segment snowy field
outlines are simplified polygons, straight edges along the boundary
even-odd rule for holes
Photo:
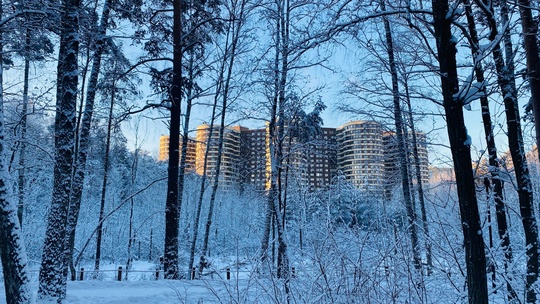
[[[72,303],[91,304],[153,303],[158,304],[167,303],[280,303],[276,298],[282,296],[281,291],[274,289],[276,282],[260,279],[251,279],[251,272],[244,268],[231,271],[231,280],[226,279],[225,267],[220,267],[222,271],[210,274],[199,280],[163,280],[161,277],[155,281],[155,265],[147,262],[136,261],[133,266],[133,270],[128,274],[129,280],[125,280],[125,272],[123,272],[123,281],[117,281],[118,265],[108,265],[103,267],[99,278],[95,280],[68,281],[66,304]],[[31,272],[33,282],[32,287],[34,299],[37,293],[38,285],[37,279],[38,269]],[[5,303],[5,289],[0,287],[0,304]],[[84,276],[90,276],[89,272]]]
[[[98,304],[145,303],[154,303],[158,304],[173,303],[234,303],[235,301],[225,293],[228,289],[222,281],[211,281],[201,280],[187,281],[183,280],[177,281],[161,280],[159,281],[77,281],[68,283],[67,297],[64,303]],[[2,303],[6,303],[2,293]],[[34,284],[34,291],[37,290],[37,284]]]

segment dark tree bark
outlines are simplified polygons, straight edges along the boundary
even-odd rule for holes
[[[517,0],[521,19],[523,39],[523,44],[526,54],[527,72],[527,79],[530,86],[531,98],[529,102],[534,115],[536,143],[537,147],[540,147],[540,57],[537,38],[538,28],[537,20],[534,20],[532,13],[531,4],[529,0]],[[540,160],[540,149],[537,149],[538,156]]]
[[[97,230],[96,245],[95,260],[94,267],[95,275],[96,277],[100,268],[101,254],[101,247],[103,230],[103,226],[105,211],[105,206],[110,165],[109,161],[113,121],[113,112],[115,101],[115,94],[116,88],[115,81],[113,81],[111,91],[110,103],[108,117],[108,121],[106,138],[105,149],[105,153],[103,161],[103,177],[101,191],[99,218]]]
[[[95,97],[97,92],[98,78],[101,68],[101,61],[105,46],[106,32],[108,27],[110,11],[110,1],[106,0],[104,4],[95,44],[95,50],[93,56],[92,68],[88,85],[84,111],[80,127],[80,133],[78,137],[79,145],[76,150],[77,152],[74,169],[70,203],[68,218],[68,223],[66,239],[68,243],[66,250],[66,256],[71,272],[71,280],[75,280],[76,272],[73,262],[73,256],[75,241],[75,230],[78,220],[83,190],[86,168],[87,156],[89,147],[90,139],[91,124],[94,110]]]
[[[12,187],[9,182],[8,162],[6,156],[4,114],[3,62],[3,29],[0,29],[0,255],[2,266],[5,295],[7,304],[22,304],[31,303],[31,296],[27,266],[27,259],[26,252],[18,217],[18,209],[16,205],[12,200]],[[3,18],[3,6],[0,2],[0,18]]]
[[[167,195],[165,213],[165,234],[164,257],[164,278],[169,279],[179,279],[178,256],[179,216],[180,216],[181,198],[182,190],[179,190],[179,160],[180,118],[182,94],[182,43],[181,39],[182,31],[182,0],[174,0],[173,5],[173,77],[170,95],[171,104],[170,109],[169,151],[168,170]],[[187,149],[187,137],[185,143],[183,143],[182,150]]]
[[[422,266],[421,262],[420,251],[416,226],[416,212],[411,199],[411,190],[409,180],[410,177],[407,150],[405,147],[404,129],[402,117],[398,79],[398,75],[395,61],[392,35],[389,21],[386,15],[383,19],[385,34],[387,51],[389,59],[389,67],[391,75],[392,85],[393,107],[394,121],[396,132],[397,145],[398,145],[401,180],[403,197],[407,216],[409,236],[410,236],[413,259],[413,264],[416,270],[421,271]],[[384,1],[381,1],[381,10],[386,11]]]
[[[66,278],[67,274],[64,270],[66,265],[65,252],[65,241],[72,175],[73,155],[75,140],[75,120],[78,84],[78,73],[79,31],[78,13],[81,0],[63,0],[62,4],[60,44],[57,73],[57,87],[55,128],[55,148],[54,185],[51,205],[49,209],[39,280],[38,298],[40,301],[61,302],[66,294]]]
[[[470,139],[465,126],[463,114],[463,101],[455,97],[459,90],[456,56],[456,43],[451,34],[451,23],[454,16],[450,16],[448,0],[432,0],[432,5],[434,21],[434,28],[439,66],[439,73],[441,77],[441,86],[449,139],[456,179],[462,225],[467,273],[468,300],[470,304],[488,304],[488,298],[484,244],[477,202],[470,150]]]
[[[29,28],[27,28],[25,32],[24,76],[23,93],[23,100],[20,125],[21,130],[19,150],[18,189],[18,214],[19,222],[22,229],[23,221],[24,206],[25,194],[25,172],[26,150],[27,117],[28,113],[28,105],[29,99],[28,95],[29,87],[30,49],[31,37]]]
[[[495,205],[498,233],[505,256],[504,265],[505,273],[507,274],[506,285],[509,301],[517,300],[517,295],[511,284],[512,280],[512,275],[508,275],[508,265],[512,263],[512,251],[510,245],[510,240],[507,227],[506,212],[505,201],[504,203],[502,181],[500,175],[500,167],[495,140],[488,99],[485,88],[482,89],[484,93],[480,100],[482,112],[482,117],[487,147],[488,153],[488,161],[490,169],[491,180],[493,184],[493,197]],[[479,51],[479,40],[473,13],[469,0],[464,0],[466,17],[467,18],[469,31],[471,42],[471,52],[473,57],[477,55]],[[483,83],[485,80],[483,67],[481,62],[475,62],[475,69],[476,78],[479,83]],[[490,35],[492,42],[495,38],[496,32]],[[486,192],[490,189],[487,185]]]
[[[538,235],[537,221],[534,214],[532,185],[525,155],[517,96],[517,91],[515,81],[514,64],[513,60],[514,56],[513,46],[508,27],[503,34],[504,47],[506,58],[505,62],[499,42],[494,44],[492,52],[497,73],[497,79],[505,107],[509,146],[511,155],[515,170],[521,218],[524,229],[527,252],[526,299],[527,303],[535,303],[537,296],[533,286],[538,279],[539,272]],[[494,41],[497,36],[497,25],[493,7],[486,2],[480,2],[478,5],[488,7],[484,11],[490,27],[490,40]],[[501,23],[505,24],[509,21],[507,4],[503,1],[500,8],[501,12]],[[498,222],[503,216],[501,205],[496,212]],[[511,258],[511,252],[507,246],[505,253],[507,259]],[[507,231],[503,223],[499,228],[499,234]]]

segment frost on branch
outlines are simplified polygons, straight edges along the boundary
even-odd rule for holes
[[[460,88],[457,93],[453,95],[454,99],[462,104],[465,108],[465,109],[470,111],[471,109],[470,103],[475,100],[485,96],[485,82],[479,82],[473,81],[473,75],[469,75],[467,79]]]

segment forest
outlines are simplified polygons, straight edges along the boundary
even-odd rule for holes
[[[446,0],[364,1],[360,0],[0,0],[0,254],[6,303],[64,303],[70,282],[85,276],[85,280],[106,281],[106,269],[123,265],[125,282],[141,280],[133,265],[142,262],[154,265],[146,280],[205,282],[209,294],[217,295],[215,274],[227,269],[243,273],[241,284],[219,286],[228,296],[215,301],[229,303],[538,303],[540,290],[539,219],[540,66],[538,1]],[[374,121],[395,138],[395,176],[379,181],[387,186],[390,195],[358,188],[338,166],[329,185],[315,189],[295,178],[295,151],[317,146],[327,111],[353,120]],[[228,127],[246,124],[265,129],[264,191],[246,183],[226,184]],[[166,125],[169,139],[166,161],[160,161],[144,147],[148,140],[158,145],[158,138],[148,138],[141,130],[156,123]],[[190,171],[190,144],[201,121],[209,126],[209,135],[195,144],[208,147],[197,172]],[[433,170],[428,181],[422,176],[419,141],[427,140]],[[447,157],[445,178],[433,178],[440,157]],[[482,129],[469,133],[478,121]]]

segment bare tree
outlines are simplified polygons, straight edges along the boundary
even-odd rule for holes
[[[434,34],[437,44],[437,57],[439,64],[439,72],[443,97],[443,103],[447,124],[447,128],[456,179],[462,225],[467,273],[466,278],[469,304],[488,304],[488,297],[486,271],[486,259],[475,188],[470,151],[470,139],[465,126],[463,112],[464,99],[459,97],[459,86],[457,72],[456,51],[456,41],[452,38],[451,25],[456,11],[450,10],[448,0],[432,0]]]
[[[510,245],[510,240],[507,227],[506,212],[506,208],[503,195],[503,185],[500,174],[500,167],[494,135],[490,109],[486,90],[483,86],[480,100],[482,111],[482,117],[488,154],[489,168],[493,185],[493,198],[495,203],[498,232],[505,255],[504,268],[508,276],[508,265],[512,263],[512,251]],[[464,3],[470,38],[471,53],[474,59],[480,53],[479,40],[473,13],[470,1],[465,0]],[[483,66],[481,62],[474,62],[477,83],[484,83],[485,79]],[[511,284],[512,276],[510,275],[507,279],[506,287],[509,295],[509,301],[517,299],[517,295]],[[495,39],[492,32],[490,36],[492,41]],[[486,191],[490,190],[486,185]],[[492,274],[495,275],[495,270]]]
[[[8,162],[6,155],[5,125],[4,122],[4,94],[3,77],[4,51],[3,28],[0,28],[0,255],[2,266],[6,299],[6,303],[10,304],[27,303],[31,303],[31,297],[27,267],[27,260],[25,247],[21,232],[21,228],[17,214],[17,207],[13,201],[12,188],[9,182]],[[3,3],[0,3],[0,18],[4,17]]]
[[[537,34],[538,32],[538,21],[533,18],[531,2],[528,0],[518,0],[517,2],[521,19],[522,32],[523,38],[523,45],[526,53],[527,75],[527,79],[530,85],[531,98],[528,106],[532,109],[535,123],[536,137],[536,143],[537,147],[540,147],[540,59]],[[537,149],[537,151],[540,160],[540,149]]]
[[[71,184],[72,186],[72,167],[74,159],[75,131],[75,119],[78,85],[79,22],[80,0],[65,0],[61,2],[60,47],[58,58],[57,79],[56,113],[55,120],[55,153],[54,176],[54,186],[51,206],[49,210],[39,280],[38,298],[42,301],[61,302],[66,294],[66,279],[67,275],[65,253],[65,243]]]
[[[402,118],[398,77],[398,73],[395,61],[392,34],[388,17],[384,15],[383,20],[385,32],[387,53],[389,58],[388,62],[392,80],[392,88],[394,123],[399,154],[399,158],[403,196],[408,222],[408,228],[413,256],[413,265],[417,271],[421,271],[421,261],[418,237],[416,226],[416,215],[411,198],[411,191],[409,181],[409,165],[407,160],[408,152],[405,147],[404,128]],[[386,11],[385,3],[381,0],[381,10]]]

